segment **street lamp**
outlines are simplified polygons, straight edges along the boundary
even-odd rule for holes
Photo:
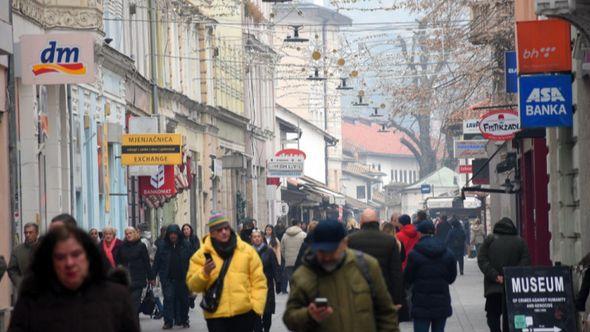
[[[290,27],[293,29],[293,36],[287,36],[284,40],[284,42],[307,42],[310,40],[306,38],[301,38],[299,35],[299,30],[304,26],[300,25],[295,25]]]

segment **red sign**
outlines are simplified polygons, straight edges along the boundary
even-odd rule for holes
[[[281,185],[281,179],[277,177],[267,177],[266,182],[267,185],[272,186],[277,186],[277,187]]]
[[[483,137],[486,139],[498,141],[511,140],[513,139],[516,133],[520,131],[520,120],[518,112],[514,110],[494,110],[482,116],[481,118],[479,127]]]
[[[174,165],[168,165],[164,166],[158,166],[158,171],[156,175],[150,176],[139,176],[139,188],[140,194],[144,196],[157,195],[172,195],[176,194],[175,177],[174,169]]]
[[[459,173],[462,174],[469,174],[473,173],[473,169],[472,165],[460,165],[459,168]]]
[[[516,37],[518,60],[518,74],[524,74],[555,72],[568,72],[572,70],[571,31],[570,23],[557,19],[549,19],[551,20],[531,21],[527,21],[517,22]]]
[[[305,158],[306,160],[306,156],[305,152],[302,151],[297,149],[285,149],[278,151],[275,155],[276,157],[283,156],[302,156],[304,160]]]

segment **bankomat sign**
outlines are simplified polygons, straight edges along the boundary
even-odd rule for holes
[[[58,34],[28,35],[21,36],[21,76],[24,84],[58,84],[81,83],[91,83],[95,81],[94,64],[94,36],[90,33],[62,33]]]

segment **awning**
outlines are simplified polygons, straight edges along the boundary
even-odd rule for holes
[[[346,202],[346,206],[352,208],[352,209],[361,211],[366,209],[369,208],[373,209],[381,207],[379,205],[372,202],[366,203],[364,202],[348,196],[345,196]]]
[[[323,184],[319,182],[308,177],[304,176],[296,179],[288,178],[288,183],[292,185],[296,185],[301,190],[310,194],[310,196],[318,195],[330,204],[340,205],[341,206],[345,205],[346,201],[345,196],[328,188]]]

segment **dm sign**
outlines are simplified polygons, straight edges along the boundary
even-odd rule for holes
[[[514,138],[515,134],[520,131],[520,122],[518,112],[513,110],[494,110],[482,116],[480,123],[480,130],[484,138],[486,139],[498,141],[510,140]]]
[[[558,127],[571,127],[573,123],[572,90],[572,79],[570,74],[562,74],[560,75],[541,75],[521,76],[519,79],[520,98],[519,103],[521,123],[523,128]]]
[[[572,279],[570,270],[566,267],[506,267],[504,271],[504,282],[506,294],[506,302],[509,321],[510,331],[541,332],[576,331],[576,312],[574,306]]]
[[[122,142],[121,163],[126,166],[137,165],[177,165],[182,163],[182,151],[181,153],[182,137],[180,134],[127,134],[122,136]]]
[[[21,36],[21,74],[23,83],[28,85],[35,84],[58,84],[81,83],[91,83],[95,81],[94,62],[94,36],[90,33],[63,33],[58,34],[26,35]]]

